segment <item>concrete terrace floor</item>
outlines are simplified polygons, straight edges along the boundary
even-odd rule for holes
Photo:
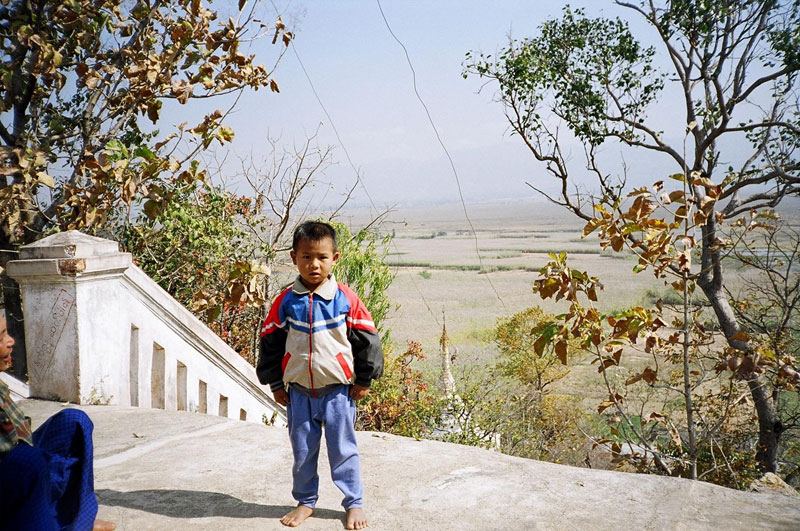
[[[779,494],[748,493],[688,480],[578,468],[517,458],[481,449],[370,432],[358,432],[367,512],[374,530],[607,530],[616,529],[667,530],[737,529],[800,530],[800,500]],[[285,529],[277,519],[291,508],[291,453],[285,429],[200,414],[111,406],[80,406],[95,422],[95,486],[100,506],[99,517],[116,522],[118,530],[260,530]],[[344,529],[341,495],[330,480],[324,448],[320,460],[321,495],[315,515],[300,527],[306,531]],[[63,406],[55,402],[25,400],[20,403],[36,426]]]

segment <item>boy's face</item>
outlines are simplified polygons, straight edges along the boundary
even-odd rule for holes
[[[12,366],[11,354],[15,343],[14,339],[8,334],[6,321],[4,317],[0,316],[0,372],[5,371]]]
[[[297,242],[297,248],[290,253],[293,262],[297,268],[304,286],[313,291],[326,280],[339,257],[338,252],[334,252],[332,239],[327,237],[316,241],[302,239]]]

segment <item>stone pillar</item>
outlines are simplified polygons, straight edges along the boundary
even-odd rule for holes
[[[8,263],[8,274],[19,283],[23,300],[30,395],[34,397],[78,403],[104,403],[125,404],[129,402],[128,373],[129,333],[124,333],[130,326],[126,318],[127,313],[117,287],[123,274],[132,265],[131,254],[118,252],[118,243],[73,231],[53,235],[21,248],[20,259]]]

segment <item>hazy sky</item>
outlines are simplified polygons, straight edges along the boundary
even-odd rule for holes
[[[230,122],[237,134],[235,147],[239,154],[266,152],[266,136],[279,137],[285,146],[302,140],[319,129],[319,144],[332,146],[335,164],[325,172],[340,193],[356,176],[297,59],[301,59],[355,166],[360,170],[364,187],[378,206],[458,200],[458,191],[451,167],[419,100],[415,95],[411,71],[403,51],[388,30],[376,0],[338,0],[334,1],[274,0],[288,25],[295,31],[294,51],[289,48],[275,74],[281,90],[279,95],[264,90],[244,96]],[[546,175],[518,138],[510,137],[501,105],[492,101],[496,86],[487,86],[480,94],[481,81],[473,76],[464,81],[461,74],[466,51],[474,50],[492,54],[508,42],[508,36],[519,38],[533,35],[542,21],[559,15],[564,4],[550,1],[410,0],[381,0],[381,6],[394,33],[406,47],[416,73],[417,88],[457,169],[465,199],[469,202],[536,195],[524,181],[544,182]],[[589,15],[631,16],[631,11],[620,9],[609,0],[570,3],[573,7],[585,6]],[[353,203],[366,204],[363,191]],[[642,176],[648,183],[664,175]],[[262,42],[263,49],[273,54],[275,49]],[[633,21],[635,29],[645,29],[639,21]],[[573,157],[583,157],[577,145]],[[636,168],[637,161],[626,160]]]

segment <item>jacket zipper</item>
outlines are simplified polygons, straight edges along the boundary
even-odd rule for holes
[[[308,366],[308,370],[310,379],[312,395],[315,399],[317,396],[316,390],[314,384],[312,368],[312,362],[313,346],[312,342],[313,324],[313,291],[309,295],[309,345]]]

